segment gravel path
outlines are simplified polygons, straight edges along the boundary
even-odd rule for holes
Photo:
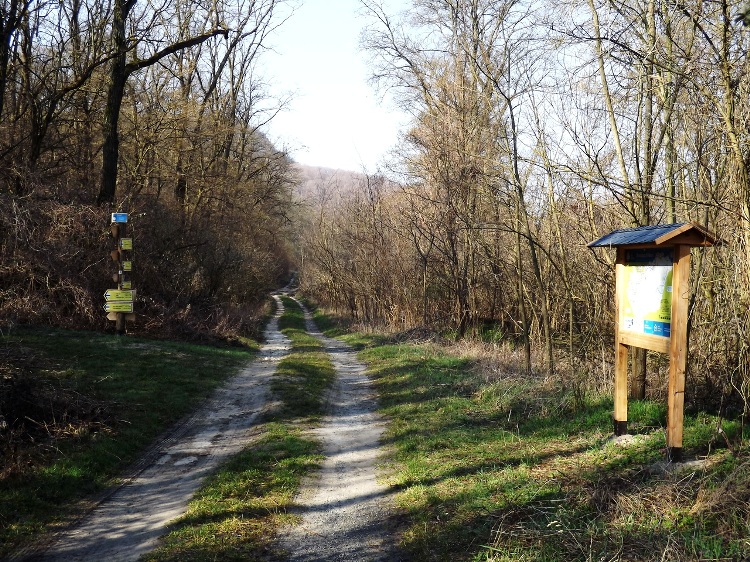
[[[205,477],[221,463],[247,446],[253,437],[253,426],[266,405],[270,379],[280,359],[289,352],[289,340],[278,331],[278,320],[284,310],[280,300],[276,296],[277,313],[266,329],[266,344],[262,346],[258,357],[238,375],[217,391],[204,406],[171,434],[156,445],[140,464],[135,474],[74,527],[62,533],[44,554],[27,557],[32,560],[63,561],[134,561],[155,547],[168,522],[183,514],[189,501]]]
[[[270,381],[280,359],[289,353],[290,341],[278,331],[278,320],[284,311],[280,299],[276,295],[277,313],[265,331],[266,343],[255,360],[238,375],[217,391],[200,410],[152,447],[124,483],[74,526],[56,536],[45,551],[19,556],[24,560],[67,561],[135,561],[156,547],[169,522],[183,514],[189,501],[204,479],[224,461],[247,446],[257,432],[253,426],[268,405]],[[316,433],[323,443],[326,458],[320,472],[304,483],[297,502],[302,524],[285,530],[279,542],[290,555],[290,562],[315,561],[393,562],[401,559],[394,546],[390,490],[376,481],[380,438],[384,423],[376,413],[376,401],[363,364],[357,361],[355,352],[343,342],[323,337],[306,311],[307,330],[321,340],[336,366],[337,378],[329,398],[329,415]]]
[[[367,562],[400,560],[393,537],[392,498],[387,487],[377,482],[377,464],[380,453],[379,443],[385,422],[376,412],[377,403],[369,380],[365,373],[365,365],[358,361],[352,348],[340,341],[324,337],[318,330],[306,311],[307,331],[320,339],[331,356],[337,372],[337,378],[329,400],[329,414],[316,433],[323,443],[325,460],[319,473],[305,482],[296,502],[302,521],[300,525],[290,528],[280,541],[282,547],[290,553],[289,562],[315,561],[320,562],[347,561]]]

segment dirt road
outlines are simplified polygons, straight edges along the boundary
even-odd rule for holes
[[[377,415],[375,397],[363,364],[357,360],[355,352],[344,343],[325,337],[319,333],[306,311],[307,331],[320,339],[331,356],[337,372],[337,379],[329,399],[329,414],[316,432],[323,444],[325,459],[321,471],[306,481],[297,501],[298,510],[303,523],[288,530],[281,542],[282,547],[290,553],[290,562],[337,561],[394,561],[400,559],[395,547],[391,522],[391,498],[387,487],[377,482],[377,464],[380,453],[379,443],[385,422]]]
[[[278,319],[284,311],[279,299],[277,313],[269,323],[265,333],[266,341],[255,360],[238,375],[217,391],[204,406],[163,440],[155,445],[141,462],[139,471],[73,528],[63,533],[45,553],[30,559],[52,561],[100,560],[115,561],[135,560],[155,547],[160,536],[165,532],[167,523],[184,513],[188,502],[205,477],[222,462],[248,445],[253,436],[253,427],[268,401],[270,380],[280,359],[289,352],[289,340],[278,331]]]
[[[68,561],[134,561],[154,548],[169,522],[184,513],[188,502],[205,477],[222,462],[248,445],[254,437],[254,425],[268,404],[270,380],[280,359],[289,352],[289,340],[278,331],[278,320],[284,310],[280,298],[274,296],[279,306],[265,333],[266,343],[255,360],[237,376],[216,392],[202,408],[152,448],[131,477],[77,525],[59,535],[45,552],[30,556],[25,560]],[[316,331],[308,316],[308,329],[322,339],[336,366],[338,377],[331,395],[331,414],[318,431],[324,443],[326,460],[319,478],[308,480],[300,496],[301,526],[289,530],[280,540],[293,561],[396,560],[387,526],[389,500],[386,488],[376,483],[376,462],[382,422],[375,414],[375,403],[362,365],[344,344],[324,337]]]

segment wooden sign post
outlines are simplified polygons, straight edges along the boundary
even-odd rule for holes
[[[667,432],[667,453],[668,459],[680,462],[682,453],[684,399],[688,346],[687,328],[688,322],[688,317],[690,261],[690,246],[684,245],[679,245],[674,247],[674,259],[672,285],[672,322],[669,352],[670,357],[668,387]]]
[[[132,269],[131,252],[133,248],[132,238],[127,238],[127,213],[111,213],[111,233],[116,242],[115,248],[111,253],[112,260],[117,264],[118,272],[113,275],[113,281],[117,283],[117,288],[106,291],[104,295],[105,300],[104,309],[108,314],[107,318],[115,322],[116,332],[121,335],[126,333],[126,321],[135,319],[133,300],[135,295],[130,278],[130,273]]]
[[[685,378],[688,348],[687,329],[689,294],[690,248],[711,246],[719,242],[715,236],[696,223],[679,223],[617,230],[589,244],[588,247],[610,247],[616,249],[616,298],[614,408],[613,416],[615,436],[627,434],[628,382],[628,356],[630,347],[637,347],[669,354],[668,408],[667,413],[667,456],[669,461],[678,462],[682,459],[682,448]]]

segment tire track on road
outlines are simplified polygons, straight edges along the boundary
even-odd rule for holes
[[[328,414],[319,428],[314,430],[315,436],[321,440],[325,459],[319,472],[305,481],[296,502],[296,510],[301,516],[301,524],[290,529],[280,539],[281,547],[289,552],[289,562],[322,562],[345,561],[370,562],[399,560],[394,535],[392,490],[377,481],[377,464],[381,454],[380,441],[385,422],[377,412],[377,400],[363,363],[359,362],[353,349],[343,342],[325,337],[317,328],[309,312],[304,307],[307,331],[319,339],[332,358],[338,376],[330,394]]]
[[[264,332],[266,342],[261,348],[259,354],[242,372],[224,385],[193,415],[153,448],[146,461],[139,464],[137,473],[107,497],[91,512],[71,528],[61,533],[44,553],[25,559],[52,561],[105,560],[109,562],[137,560],[156,546],[168,523],[185,512],[188,503],[204,479],[223,462],[247,446],[253,439],[255,425],[266,406],[270,392],[270,380],[280,360],[289,353],[290,341],[278,330],[278,323],[284,309],[279,297],[274,296],[278,310]]]

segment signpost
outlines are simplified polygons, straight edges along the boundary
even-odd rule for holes
[[[694,222],[616,230],[589,244],[588,247],[608,247],[616,249],[615,343],[614,420],[614,432],[617,436],[627,434],[628,380],[628,353],[631,346],[670,354],[667,416],[667,456],[669,461],[680,462],[682,454],[685,377],[688,347],[687,334],[689,290],[690,254],[691,247],[708,247],[720,242],[714,235]]]
[[[132,302],[134,300],[135,292],[134,290],[130,290],[110,289],[105,292],[104,295],[106,301],[128,301]]]
[[[110,254],[112,259],[117,265],[117,273],[113,274],[113,279],[117,284],[117,288],[107,290],[104,294],[105,301],[104,310],[108,313],[107,318],[116,322],[115,326],[117,334],[124,334],[126,330],[126,320],[135,320],[134,308],[135,292],[132,288],[132,283],[130,279],[130,273],[132,269],[132,260],[133,240],[127,236],[128,213],[111,213],[111,233],[116,242],[115,247]]]
[[[108,302],[104,304],[104,310],[109,313],[134,313],[133,305],[132,301],[128,302],[122,301],[116,301],[114,302]]]

